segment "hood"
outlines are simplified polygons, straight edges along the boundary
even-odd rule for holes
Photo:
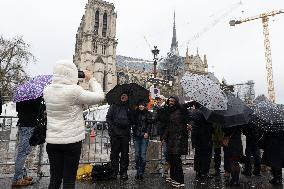
[[[176,100],[176,105],[180,104],[179,103],[179,98],[176,96],[171,96],[167,99],[166,104],[169,105],[169,99],[172,98]]]
[[[71,61],[64,60],[56,62],[56,64],[53,69],[53,83],[56,84],[69,84],[67,85],[77,84],[78,80],[78,70],[74,63]]]

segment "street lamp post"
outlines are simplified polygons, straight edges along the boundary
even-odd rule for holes
[[[159,49],[158,51],[157,46],[154,46],[154,50],[153,48],[152,52],[154,56],[153,61],[154,59],[154,72],[153,70],[154,74],[153,72],[154,78],[156,78],[157,72],[157,60],[158,60],[157,56],[159,53]]]

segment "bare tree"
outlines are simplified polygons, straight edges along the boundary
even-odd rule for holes
[[[22,37],[15,37],[11,39],[6,39],[2,36],[0,36],[0,88],[2,92],[3,95],[11,97],[13,91],[16,86],[24,81],[28,79],[28,75],[25,70],[25,69],[29,63],[33,63],[36,61],[35,58],[30,51],[30,46],[24,41]]]

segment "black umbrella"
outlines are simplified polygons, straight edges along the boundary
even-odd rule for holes
[[[224,127],[230,127],[234,126],[247,124],[249,121],[249,115],[253,113],[253,111],[239,98],[238,98],[231,94],[227,94],[228,100],[227,110],[216,110],[212,111],[204,107],[201,107],[200,109],[207,121],[214,123],[218,123],[222,125]]]
[[[250,123],[259,128],[267,132],[271,132],[284,131],[284,109],[283,105],[281,105],[266,101],[262,101],[251,107],[252,108],[254,112],[251,116],[250,121]]]
[[[127,84],[117,85],[111,90],[106,94],[106,97],[108,104],[116,104],[120,103],[120,97],[122,93],[127,93],[129,98],[129,104],[132,108],[140,101],[147,103],[149,102],[149,91],[143,87],[135,83],[129,83],[131,84]]]

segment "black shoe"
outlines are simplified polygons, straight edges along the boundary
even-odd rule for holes
[[[197,172],[196,173],[195,179],[201,179],[202,175],[201,173]]]
[[[213,174],[211,174],[211,176],[216,177],[220,176],[222,174],[218,171],[214,171],[216,172]]]
[[[111,179],[115,179],[113,180],[117,179],[117,174],[112,174],[110,178]]]
[[[141,174],[138,175],[137,176],[136,174],[135,179],[139,180],[143,180],[143,175]]]
[[[135,179],[140,180],[141,180],[141,175],[137,174],[135,177]]]
[[[128,178],[128,177],[127,173],[122,173],[120,176],[121,179],[123,180],[127,180]]]
[[[207,179],[213,179],[214,177],[208,174],[204,174],[200,176],[202,177],[200,178]]]
[[[230,186],[234,186],[239,187],[240,185],[241,184],[237,181],[233,181],[231,180],[229,184]]]
[[[282,179],[278,179],[274,178],[270,180],[269,183],[273,185],[282,185]]]
[[[246,171],[242,171],[241,173],[246,176],[250,176],[248,177],[252,176],[251,172],[244,170]]]
[[[257,176],[261,176],[260,171],[253,171],[253,175]]]

